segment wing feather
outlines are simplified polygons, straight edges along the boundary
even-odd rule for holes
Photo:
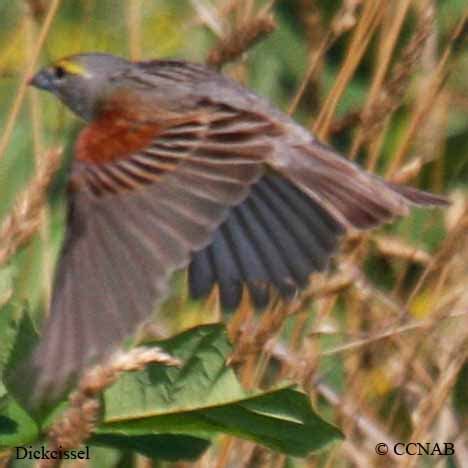
[[[329,147],[319,143],[310,137],[308,142],[277,141],[272,162],[273,166],[342,224],[348,228],[363,229],[368,229],[385,222],[391,221],[395,217],[408,215],[410,205],[429,205],[442,206],[447,205],[447,200],[415,189],[411,189],[387,182],[371,173],[366,172],[353,163],[341,157]],[[286,151],[288,155],[286,167],[284,155]]]
[[[72,379],[88,365],[112,351],[122,338],[131,334],[166,296],[170,276],[173,271],[189,264],[193,252],[209,244],[215,230],[224,220],[230,207],[243,201],[248,194],[250,186],[261,177],[263,166],[259,163],[265,156],[266,149],[263,143],[248,151],[245,143],[233,149],[235,157],[230,161],[229,152],[216,150],[217,146],[206,148],[206,154],[196,139],[177,144],[175,135],[182,135],[179,129],[169,135],[175,140],[170,144],[159,144],[158,139],[148,148],[144,148],[124,159],[113,159],[101,164],[80,159],[75,161],[72,171],[72,186],[67,234],[57,272],[50,315],[46,322],[41,342],[23,368],[16,373],[19,382],[26,374],[33,382],[35,392],[26,396],[26,403],[33,405],[58,398]],[[215,267],[221,272],[227,259],[225,237],[219,236],[219,250],[223,256]],[[229,278],[224,285],[225,300],[235,301],[239,293],[231,287]],[[230,266],[241,288],[241,275],[231,252]],[[197,130],[198,135],[206,133],[206,124],[199,123],[183,130]],[[207,288],[210,279],[202,281],[201,293]],[[209,278],[209,270],[204,266],[204,277]],[[242,160],[242,164],[235,164],[232,160]],[[247,164],[248,154],[253,156]]]
[[[244,231],[236,208],[233,208],[228,218],[221,228],[224,232],[225,237],[227,238],[242,273],[242,278],[249,290],[255,307],[265,307],[269,301],[269,296],[268,285],[273,281],[260,254],[256,249],[251,240]]]
[[[242,281],[242,274],[235,258],[231,247],[226,237],[223,229],[218,229],[215,233],[211,245],[213,268],[219,283],[220,301],[224,308],[234,310],[239,304],[242,293],[243,282]]]
[[[254,305],[260,308],[264,307],[269,303],[270,297],[269,285],[273,285],[284,298],[289,298],[306,283],[309,275],[315,271],[321,271],[327,267],[329,259],[335,250],[340,236],[344,233],[344,227],[312,199],[293,186],[292,182],[273,174],[265,175],[252,189],[247,199],[239,205],[230,209],[226,220],[219,229],[227,241],[223,244],[218,243],[216,250],[213,242],[195,255],[190,266],[191,271],[205,271],[199,264],[201,259],[214,258],[224,259],[229,254],[235,258],[240,272],[240,283],[248,287]],[[210,275],[203,292],[197,291],[197,297],[208,294],[215,282],[219,284],[222,304],[225,308],[234,307],[240,302],[242,288],[237,285],[235,290],[228,290],[223,294],[224,285],[229,283],[226,277],[228,270],[218,268]],[[233,291],[237,291],[236,301],[232,297]],[[195,274],[188,277],[193,281]],[[235,278],[239,284],[238,274]],[[227,252],[221,250],[221,245]]]
[[[218,80],[228,95],[237,99],[242,109],[213,100],[230,101],[216,92],[203,92],[196,105],[201,110],[165,115],[159,110],[153,122],[148,114],[134,126],[135,112],[129,114],[129,127],[125,127],[125,117],[114,110],[82,131],[77,146],[77,156],[72,169],[70,211],[66,238],[57,271],[51,309],[41,342],[16,377],[22,387],[25,377],[37,390],[26,397],[27,402],[35,404],[59,396],[73,377],[94,360],[103,357],[138,326],[166,296],[169,278],[173,271],[191,263],[189,271],[190,290],[194,297],[204,296],[219,282],[222,305],[236,308],[246,284],[255,304],[262,307],[270,301],[270,283],[287,299],[305,284],[311,272],[324,269],[346,227],[367,228],[408,212],[408,204],[443,204],[443,200],[431,195],[390,184],[337,157],[330,149],[318,143],[290,120],[235,84],[200,67],[174,62],[154,62],[135,66],[139,71],[131,76],[144,87],[153,85],[156,79],[189,80],[201,79]],[[201,89],[190,88],[193,95],[208,87],[204,83]]]
[[[246,233],[252,244],[259,253],[265,264],[272,278],[275,285],[284,297],[289,297],[295,293],[295,286],[290,280],[290,274],[281,255],[278,255],[278,251],[276,246],[270,237],[270,230],[266,228],[258,221],[252,201],[249,197],[246,201],[237,207],[238,214]]]
[[[189,288],[191,297],[195,299],[199,299],[208,295],[211,291],[214,285],[216,279],[211,260],[211,249],[206,248],[199,251],[197,251],[193,254],[188,273]]]

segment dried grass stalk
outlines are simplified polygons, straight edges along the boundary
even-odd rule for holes
[[[402,259],[419,263],[423,265],[428,265],[432,258],[428,252],[420,248],[417,248],[408,244],[404,241],[396,236],[381,235],[379,236],[374,236],[373,239],[377,248],[383,255]]]
[[[375,135],[383,126],[388,117],[401,105],[407,89],[409,81],[419,63],[425,44],[433,29],[434,18],[431,11],[427,11],[422,17],[416,31],[403,51],[400,60],[394,67],[390,77],[383,87],[379,96],[365,112],[361,115],[363,136],[363,141],[368,141],[376,136]]]
[[[100,406],[98,397],[102,392],[116,381],[123,372],[142,370],[148,363],[157,363],[169,366],[180,366],[182,362],[156,347],[151,348],[139,347],[127,352],[116,352],[107,363],[93,367],[83,375],[76,390],[70,396],[69,400],[70,406],[66,411],[53,425],[48,432],[50,450],[69,450],[78,447],[89,438],[98,421]],[[61,460],[44,460],[39,464],[39,468],[51,468],[56,466]]]
[[[42,209],[46,201],[46,197],[47,189],[53,176],[60,165],[62,152],[62,148],[58,148],[49,151],[42,157],[35,176],[24,191],[17,198],[10,212],[4,220],[0,228],[0,267],[22,246],[28,242],[37,231],[40,225]]]
[[[362,14],[354,30],[345,60],[337,76],[333,87],[328,95],[316,120],[313,126],[314,133],[322,140],[326,140],[328,136],[333,116],[340,100],[345,91],[366,51],[372,37],[375,31],[381,22],[385,11],[384,2],[378,1],[365,3]]]
[[[226,38],[220,40],[218,44],[210,52],[207,59],[208,64],[218,68],[229,62],[234,61],[257,42],[261,40],[267,35],[274,31],[276,27],[276,23],[273,17],[270,13],[261,13],[253,18],[248,20],[238,28],[233,30]]]

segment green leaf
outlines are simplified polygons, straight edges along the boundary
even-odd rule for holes
[[[5,306],[6,314],[10,316],[8,328],[10,327],[7,360],[3,369],[5,375],[13,374],[17,366],[31,351],[38,341],[39,336],[35,328],[31,317],[27,308],[9,304],[8,306]],[[0,315],[5,314],[2,309]]]
[[[1,342],[0,351],[0,376],[2,376],[5,368],[6,367],[16,339],[22,316],[22,309],[11,304],[5,304],[0,310],[0,344]]]
[[[340,432],[315,414],[306,395],[287,386],[267,392],[248,394],[241,387],[232,369],[225,365],[231,350],[224,328],[220,325],[208,325],[193,329],[167,341],[156,344],[183,362],[183,366],[179,368],[151,365],[139,372],[126,374],[104,394],[105,415],[104,420],[92,442],[102,444],[119,445],[137,450],[149,456],[167,459],[192,458],[202,452],[212,437],[220,433],[226,433],[257,442],[275,450],[294,456],[305,456],[341,438]],[[188,453],[180,451],[180,445],[184,446],[185,438]]]
[[[23,446],[33,442],[39,437],[39,428],[33,419],[11,398],[5,397],[0,404],[0,450],[18,446]]]
[[[308,397],[304,394],[291,388],[283,388],[267,394],[259,395],[247,400],[221,408],[210,409],[206,412],[205,417],[222,428],[222,431],[242,438],[249,439],[275,450],[292,456],[305,457],[314,451],[319,450],[331,443],[341,439],[341,433],[334,427],[326,422],[316,415],[312,408]]]
[[[6,390],[4,386],[6,374],[13,370],[21,353],[20,349],[26,350],[30,344],[35,335],[30,317],[25,308],[13,303],[9,303],[3,306],[0,311],[0,397],[2,397],[0,401],[0,450],[30,443],[37,439],[39,432],[39,428],[33,419],[21,407],[15,400],[6,394]]]
[[[143,372],[125,374],[104,394],[105,410],[105,422],[112,422],[184,411],[190,411],[201,407],[221,404],[244,398],[244,393],[233,371],[226,366],[226,360],[231,350],[223,325],[209,325],[195,328],[168,340],[154,343],[159,347],[184,362],[183,368],[168,367],[159,365],[149,365]]]
[[[4,306],[0,311],[0,396],[8,390],[9,396],[14,398],[20,404],[28,399],[32,390],[30,382],[25,378],[24,374],[18,373],[18,369],[24,360],[36,345],[38,341],[39,336],[35,328],[27,307],[18,305],[13,302]],[[38,415],[31,415],[38,422]]]
[[[173,461],[184,460],[192,461],[197,459],[209,447],[209,441],[191,436],[166,434],[162,435],[146,435],[130,437],[116,434],[101,434],[93,437],[92,443],[100,445],[115,447],[119,449],[124,449],[133,450],[151,458]]]
[[[0,311],[0,382],[5,383],[8,375],[13,374],[17,365],[32,348],[37,342],[38,336],[26,307],[18,305],[17,303],[11,302],[1,307]]]

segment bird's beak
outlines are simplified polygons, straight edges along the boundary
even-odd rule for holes
[[[30,79],[28,84],[37,88],[49,91],[52,91],[53,87],[52,76],[51,72],[47,68],[39,72]]]

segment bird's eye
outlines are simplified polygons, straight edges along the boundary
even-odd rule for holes
[[[66,73],[65,69],[61,66],[56,66],[54,69],[54,73],[56,78],[58,79],[62,79],[65,77]]]

